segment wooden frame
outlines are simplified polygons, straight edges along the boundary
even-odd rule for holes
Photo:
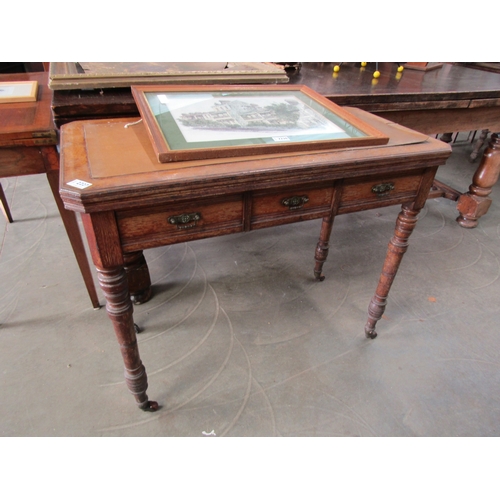
[[[164,162],[296,152],[329,150],[343,148],[382,145],[388,143],[388,137],[342,108],[305,86],[281,85],[235,85],[225,86],[203,85],[170,85],[166,86],[132,86],[132,93],[147,130],[159,162]]]
[[[18,81],[16,82],[0,82],[0,103],[31,102],[35,102],[37,99],[38,81]]]
[[[287,83],[289,79],[284,68],[278,64],[263,62],[51,62],[49,72],[49,88],[53,90],[93,89],[114,88],[128,88],[133,85],[200,84],[266,84]]]

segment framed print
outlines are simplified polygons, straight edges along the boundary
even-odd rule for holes
[[[19,82],[0,82],[0,103],[29,102],[33,102],[37,100],[38,81],[21,81]]]
[[[132,86],[132,92],[152,143],[159,162],[233,157],[307,151],[321,151],[342,148],[380,145],[388,143],[388,137],[322,96],[305,86],[279,85],[222,86],[208,85],[168,85],[164,86]]]

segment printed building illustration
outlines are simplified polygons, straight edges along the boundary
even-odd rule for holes
[[[226,129],[291,129],[305,129],[324,126],[329,122],[316,112],[292,100],[287,100],[283,102],[275,102],[265,107],[248,101],[222,99],[214,103],[212,110],[204,112],[183,113],[180,118],[183,125],[197,128]]]

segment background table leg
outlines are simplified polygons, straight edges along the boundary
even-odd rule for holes
[[[100,308],[100,304],[90,266],[76,216],[76,213],[65,209],[59,194],[59,171],[47,171],[47,177],[62,220],[64,225],[77,262],[89,296],[95,310]]]
[[[13,223],[13,219],[7,201],[5,194],[1,185],[0,183],[0,208],[4,214],[9,223]]]
[[[127,275],[129,291],[133,303],[137,305],[147,302],[152,297],[151,282],[148,266],[142,251],[135,252],[127,253],[123,255],[125,267],[125,271]]]
[[[475,173],[472,183],[469,188],[469,192],[462,194],[459,198],[457,204],[457,208],[460,214],[456,220],[462,227],[469,228],[475,228],[478,224],[478,219],[487,213],[492,200],[488,197],[492,190],[493,185],[497,182],[500,172],[500,142],[499,133],[494,133],[491,137],[490,143],[483,156],[479,166]]]
[[[381,275],[379,281],[375,294],[370,303],[368,311],[369,317],[365,327],[365,334],[367,338],[375,338],[377,335],[375,328],[377,321],[381,318],[386,306],[388,294],[404,254],[408,246],[408,240],[416,224],[420,209],[415,209],[411,206],[403,205],[402,210],[399,214],[397,220],[394,234],[389,244]]]
[[[481,148],[484,144],[489,133],[489,129],[483,129],[481,132],[480,136],[476,141],[473,147],[473,150],[470,155],[470,161],[473,162],[479,156],[479,152]]]
[[[451,143],[452,141],[453,133],[451,132],[447,132],[449,133],[444,133],[440,138],[440,140],[446,143]]]

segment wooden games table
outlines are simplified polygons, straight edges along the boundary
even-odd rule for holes
[[[342,149],[331,151],[264,155],[248,157],[158,163],[143,123],[124,127],[132,121],[123,119],[75,121],[61,127],[61,166],[60,193],[66,208],[81,213],[99,282],[107,302],[106,307],[120,347],[125,367],[125,380],[139,407],[144,410],[157,410],[158,404],[147,397],[147,375],[138,350],[126,265],[145,249],[312,219],[322,219],[315,255],[314,276],[323,281],[322,269],[327,257],[332,226],[336,215],[398,204],[402,206],[389,247],[378,286],[369,306],[365,333],[370,339],[376,336],[375,326],[384,311],[389,291],[417,220],[418,213],[424,206],[438,166],[445,162],[451,151],[450,145],[358,110],[349,110],[391,138],[387,145]]]
[[[98,298],[75,213],[65,209],[59,194],[59,155],[57,149],[58,135],[52,119],[51,107],[52,93],[47,85],[47,73],[25,73],[21,74],[4,74],[0,76],[0,82],[27,81],[38,81],[37,102],[4,103],[0,104],[0,178],[45,173],[47,178],[73,250],[94,309],[100,307]],[[10,223],[14,220],[0,186],[1,202]]]

